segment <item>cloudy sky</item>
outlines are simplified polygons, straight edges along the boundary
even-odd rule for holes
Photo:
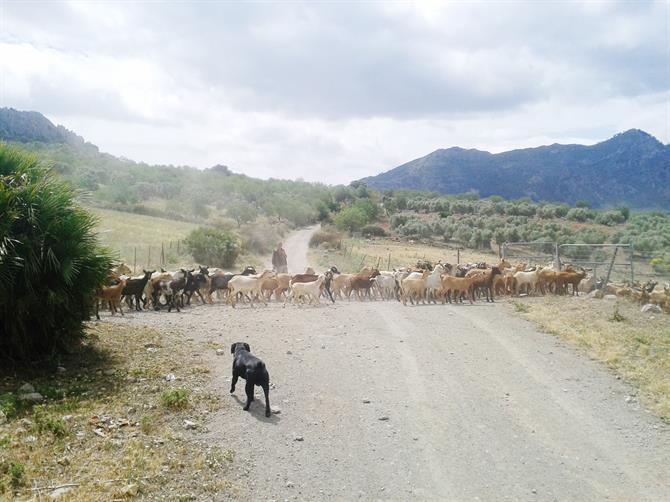
[[[665,143],[670,142],[670,2],[589,2],[347,2],[343,1],[301,2],[73,2],[0,0],[0,106],[39,111],[113,154],[144,162],[209,167],[220,162],[251,176],[291,178],[340,183],[383,171],[438,149],[455,145],[496,151],[559,142],[594,143],[631,128],[645,129]]]

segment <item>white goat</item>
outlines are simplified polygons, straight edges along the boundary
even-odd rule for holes
[[[266,277],[275,274],[271,271],[267,270],[258,275],[250,275],[246,276],[242,275],[237,275],[230,279],[228,283],[228,301],[234,309],[237,301],[238,294],[246,295],[250,298],[251,306],[253,308],[254,298],[258,298],[265,306],[267,303],[261,289],[262,279]]]
[[[321,292],[321,285],[325,279],[325,275],[319,275],[315,281],[304,283],[292,283],[288,294],[285,300],[284,305],[290,300],[293,301],[302,298],[302,302],[304,302],[304,298],[309,297],[311,305],[314,301],[317,304],[321,304],[319,299]]]
[[[445,272],[445,267],[441,264],[438,263],[433,270],[428,276],[426,280],[426,293],[428,301],[433,301],[435,304],[438,294],[442,288],[441,277]]]
[[[394,274],[391,272],[380,272],[380,275],[373,278],[374,284],[382,299],[390,300],[394,297],[395,287],[396,284]]]
[[[540,270],[539,268],[533,271],[527,272],[519,271],[514,274],[516,293],[517,297],[525,284],[527,286],[528,296],[533,291],[537,292],[537,286],[540,274]]]

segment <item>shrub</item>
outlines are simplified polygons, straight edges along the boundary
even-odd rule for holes
[[[391,217],[390,222],[390,226],[394,229],[400,226],[405,224],[409,220],[408,216],[400,214],[395,214]]]
[[[617,302],[614,307],[614,311],[612,315],[609,320],[612,322],[622,322],[626,320],[626,319],[619,311],[619,306]]]
[[[193,257],[196,262],[206,264],[210,266],[228,268],[233,266],[240,252],[240,245],[234,235],[222,229],[216,228],[200,227],[193,230],[184,241],[189,252]]]
[[[375,225],[366,225],[361,229],[361,233],[366,236],[383,237],[387,235],[386,231],[382,227]]]
[[[33,360],[67,350],[84,337],[83,321],[89,318],[93,293],[106,278],[111,262],[111,255],[100,247],[94,232],[96,219],[75,202],[76,193],[64,182],[56,177],[33,156],[21,152],[15,148],[0,144],[0,258],[0,355],[17,360]]]
[[[577,207],[569,210],[566,216],[567,219],[580,222],[584,222],[589,219],[592,219],[594,215],[592,211],[585,207]]]
[[[354,232],[358,231],[367,224],[368,220],[366,213],[361,208],[355,207],[351,207],[341,210],[334,218],[334,222],[338,229],[350,232]]]
[[[65,436],[67,433],[67,427],[65,421],[58,417],[52,415],[47,412],[44,406],[35,406],[33,413],[33,427],[35,431],[41,434],[45,432],[51,432],[54,436],[59,437]]]
[[[13,488],[17,488],[25,484],[25,468],[23,464],[16,462],[11,462],[9,466],[9,473],[11,481],[11,485]]]
[[[181,388],[179,389],[175,389],[163,392],[161,395],[161,401],[165,407],[172,409],[185,409],[188,405],[188,400],[190,393],[188,389]]]
[[[595,218],[595,222],[602,225],[613,226],[625,222],[626,220],[625,216],[619,210],[610,211],[602,212],[598,213]]]
[[[334,230],[329,230],[323,229],[314,233],[310,239],[309,243],[309,247],[313,248],[318,247],[324,243],[328,243],[331,248],[339,248],[342,238],[342,234]]]

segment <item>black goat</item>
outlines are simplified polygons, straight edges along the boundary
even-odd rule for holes
[[[202,273],[202,267],[200,272],[194,275],[191,271],[187,272],[186,281],[183,288],[181,305],[183,305],[183,297],[186,296],[187,298],[186,304],[190,305],[191,298],[194,293],[198,295],[203,304],[206,303],[200,291],[200,289],[207,284],[207,278],[206,274]]]
[[[145,287],[155,270],[151,271],[143,270],[144,274],[142,278],[132,279],[127,280],[126,285],[123,290],[122,294],[125,298],[131,308],[132,308],[132,300],[134,297],[135,303],[135,309],[138,311],[142,310],[140,304]]]

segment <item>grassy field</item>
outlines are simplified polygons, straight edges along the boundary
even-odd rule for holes
[[[112,249],[117,255],[119,260],[124,262],[132,268],[135,260],[135,251],[137,257],[136,270],[149,267],[155,268],[161,265],[161,243],[163,244],[165,257],[165,266],[189,264],[192,260],[178,242],[186,237],[190,231],[198,226],[195,224],[124,212],[94,208],[89,209],[99,218],[98,232],[101,242]]]
[[[335,265],[343,272],[350,272],[357,271],[365,265],[378,265],[383,270],[416,265],[418,260],[428,260],[432,262],[441,261],[456,264],[459,256],[456,250],[452,248],[431,246],[417,242],[399,241],[388,239],[375,239],[347,238],[342,241],[342,249],[338,250],[318,248],[310,250],[310,259],[320,266],[328,266]],[[482,262],[495,263],[499,261],[497,255],[493,253],[485,253],[475,250],[465,249],[460,251],[460,262]]]
[[[118,260],[127,264],[132,268],[135,263],[135,271],[140,273],[143,268],[150,269],[186,267],[191,268],[197,265],[185,249],[183,241],[190,231],[200,226],[194,223],[185,222],[119,211],[96,208],[88,209],[99,218],[98,233],[101,243],[113,250]],[[259,267],[264,263],[264,258],[245,249],[238,258],[237,263],[233,269],[237,270],[241,264]],[[164,261],[161,257],[161,242],[164,250]],[[256,230],[262,232],[258,224],[254,223]],[[251,232],[249,224],[242,229]]]
[[[88,343],[71,356],[60,361],[61,369],[42,369],[38,374],[5,375],[0,381],[0,500],[48,500],[56,495],[58,487],[68,492],[60,499],[71,501],[107,500],[125,500],[135,497],[153,500],[193,500],[210,499],[216,496],[234,497],[237,491],[227,478],[234,461],[234,452],[207,446],[198,439],[204,415],[221,407],[220,396],[208,391],[209,371],[201,353],[214,347],[205,347],[166,331],[159,333],[148,328],[128,327],[105,323],[90,323]],[[27,381],[46,398],[42,404],[31,405],[17,398],[17,388]],[[194,421],[195,430],[185,430],[184,419]],[[166,381],[166,374],[177,374],[177,381]]]

